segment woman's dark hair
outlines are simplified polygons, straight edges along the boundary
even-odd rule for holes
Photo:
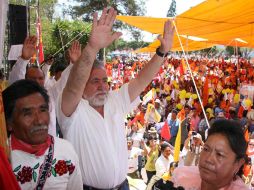
[[[217,120],[213,123],[212,127],[208,130],[208,138],[212,135],[220,134],[226,137],[232,150],[236,155],[236,160],[245,159],[246,161],[247,155],[246,157],[247,143],[245,139],[244,134],[239,122],[232,120],[220,119],[222,120]],[[243,166],[242,166],[237,174],[237,175],[241,175],[243,171],[242,170]]]
[[[49,104],[49,97],[46,90],[42,87],[36,82],[31,80],[24,79],[15,82],[4,90],[2,93],[4,107],[5,113],[5,117],[6,121],[9,121],[12,117],[13,111],[15,108],[16,101],[21,98],[28,96],[35,93],[40,93],[43,97],[46,103]]]
[[[147,141],[148,140],[146,144],[148,145],[146,146],[150,146],[150,140],[157,140],[157,137],[153,135],[150,135],[147,137]]]
[[[167,147],[171,148],[170,147],[169,143],[165,142],[164,141],[161,145],[161,152],[163,152]]]

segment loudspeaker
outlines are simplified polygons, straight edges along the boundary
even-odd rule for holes
[[[9,13],[10,29],[10,33],[9,37],[10,41],[10,45],[20,44],[24,44],[23,43],[27,35],[27,13],[26,6],[17,5],[9,4]]]

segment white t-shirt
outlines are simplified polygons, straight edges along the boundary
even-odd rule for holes
[[[50,173],[45,183],[43,190],[82,190],[83,186],[78,157],[74,150],[73,146],[69,142],[65,140],[54,137],[55,144],[54,145],[54,154],[52,164],[52,168]],[[45,159],[45,155],[49,154],[48,153],[48,149],[42,156],[36,156],[32,154],[23,151],[17,150],[11,150],[11,162],[13,171],[16,177],[22,177],[26,179],[25,183],[22,184],[18,178],[18,182],[22,190],[30,190],[35,189],[36,185],[38,181],[39,173],[41,167]],[[74,171],[73,166],[75,166]]]
[[[66,117],[61,110],[61,97],[60,95],[57,110],[57,116],[64,138],[72,143],[79,157],[83,182],[86,185],[102,189],[112,188],[122,183],[126,178],[128,167],[128,160],[127,143],[125,135],[125,126],[124,119],[127,114],[139,104],[140,100],[139,97],[131,103],[128,91],[128,84],[124,84],[118,91],[110,91],[106,102],[104,106],[104,118],[93,108],[89,104],[87,100],[81,99],[75,111],[70,117]]]
[[[135,132],[130,136],[133,141],[133,145],[131,146],[135,147],[140,148],[140,143],[143,138],[143,133],[142,133],[138,131],[139,132]]]
[[[174,162],[174,159],[172,155],[171,154],[167,160],[162,154],[156,161],[155,164],[156,174],[156,176],[161,177],[162,177],[163,174],[169,171],[170,166],[171,162]]]
[[[137,169],[138,171],[138,156],[141,155],[143,150],[139,148],[135,147],[132,147],[131,150],[128,150],[128,173],[132,173],[136,171]]]

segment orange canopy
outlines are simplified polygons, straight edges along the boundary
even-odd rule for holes
[[[208,43],[210,44],[216,44],[236,46],[245,47],[254,47],[254,0],[207,0],[193,8],[180,15],[175,18],[178,31],[180,35],[195,36],[209,40],[206,43],[202,42],[202,43],[206,48]],[[127,23],[131,25],[141,29],[155,34],[162,34],[164,22],[170,18],[156,18],[137,16],[117,16],[117,19]],[[174,41],[173,49],[179,48],[178,40],[175,36]],[[188,48],[191,49],[191,43],[188,43]],[[235,39],[242,39],[239,41]]]

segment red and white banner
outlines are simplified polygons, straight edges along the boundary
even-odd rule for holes
[[[37,50],[38,54],[37,52],[38,62],[41,64],[44,60],[44,56],[43,47],[42,38],[42,34],[41,30],[42,32],[41,21],[39,17],[37,19],[37,27],[36,25],[37,33],[37,38],[39,41],[37,48]]]

